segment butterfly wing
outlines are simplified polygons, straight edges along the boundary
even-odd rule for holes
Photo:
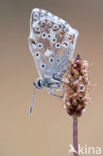
[[[54,73],[57,73],[62,72],[66,69],[70,59],[73,55],[74,50],[75,48],[78,35],[79,34],[77,30],[72,28],[67,22],[60,18],[54,15],[47,11],[39,9],[33,9],[30,20],[30,27],[29,44],[30,50],[32,54],[36,64],[39,75],[43,78],[49,77],[52,78]]]

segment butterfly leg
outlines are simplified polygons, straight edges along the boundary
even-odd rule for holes
[[[60,98],[64,97],[57,94],[53,93],[53,88],[50,88],[49,90],[49,94],[53,96],[55,96]]]
[[[53,77],[53,79],[58,81],[61,82],[62,80],[62,74],[60,73],[54,73],[52,77]]]

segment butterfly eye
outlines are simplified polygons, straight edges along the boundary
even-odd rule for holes
[[[54,58],[52,57],[50,57],[49,61],[50,63],[54,63]]]
[[[41,64],[41,69],[45,69],[46,68],[46,64],[42,63],[44,64]]]
[[[55,38],[53,38],[52,41],[54,43],[56,43],[57,39]]]
[[[41,53],[37,52],[36,51],[35,56],[38,60],[40,58],[40,54]]]
[[[42,34],[42,38],[44,38],[45,39],[47,34],[44,32]]]
[[[60,48],[61,44],[58,42],[57,44],[56,42],[56,46],[55,44],[56,48]]]
[[[63,41],[62,44],[63,47],[68,48],[69,44],[67,43],[69,42]]]
[[[38,48],[41,49],[43,48],[43,44],[42,43],[38,43]]]

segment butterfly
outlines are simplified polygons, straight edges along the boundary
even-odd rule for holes
[[[77,39],[79,34],[77,30],[72,28],[66,21],[45,10],[36,8],[32,10],[32,11],[30,19],[30,25],[29,44],[30,51],[34,59],[38,73],[40,77],[34,82],[34,91],[33,95],[34,95],[35,95],[35,88],[40,89],[48,88],[51,95],[59,97],[60,96],[52,92],[54,88],[59,89],[62,77],[62,74],[66,69],[68,65],[70,60],[73,56],[73,55],[75,48]],[[32,112],[33,103],[34,99],[34,96],[33,96],[31,108],[30,107],[30,112]]]

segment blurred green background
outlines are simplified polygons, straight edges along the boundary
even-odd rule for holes
[[[99,146],[103,148],[103,68],[102,70],[103,64],[103,0],[77,0],[79,1],[71,0],[10,0],[0,0],[0,156],[42,156],[67,156],[72,154],[68,153],[69,149],[69,144],[72,143],[72,118],[68,116],[63,107],[63,102],[59,99],[48,95],[47,90],[40,91],[36,91],[35,101],[35,105],[31,117],[28,113],[32,98],[33,87],[32,83],[38,76],[33,59],[29,51],[28,45],[29,25],[30,15],[33,8],[40,8],[45,9],[63,18],[73,27],[77,28],[80,34],[78,40],[76,49],[75,54],[80,53],[82,58],[89,60],[90,68],[89,70],[91,83],[90,92],[90,102],[87,107],[86,111],[83,115],[79,120],[79,142],[82,146],[86,145],[95,147]]]

